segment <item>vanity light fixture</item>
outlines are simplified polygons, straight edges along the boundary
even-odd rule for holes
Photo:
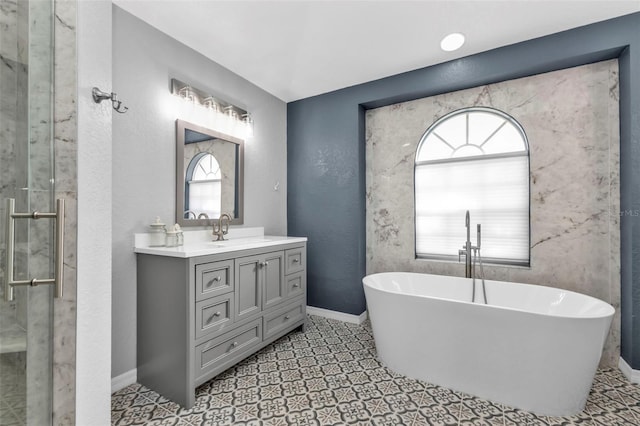
[[[179,89],[178,94],[183,99],[188,102],[195,102],[195,95],[192,88],[187,85]]]
[[[443,38],[440,44],[442,50],[447,51],[454,51],[460,48],[464,44],[465,40],[465,36],[460,33],[451,33]]]
[[[249,113],[242,115],[242,117],[241,117],[245,124],[248,138],[253,136],[253,120],[250,114]]]
[[[253,121],[249,112],[239,107],[214,96],[183,82],[176,79],[171,79],[171,92],[178,97],[189,103],[193,103],[196,106],[200,106],[208,117],[209,126],[214,127],[220,132],[229,134],[236,137],[245,138],[253,136]]]
[[[220,110],[220,106],[216,100],[212,97],[208,97],[203,100],[203,106],[213,111],[214,112],[219,112]]]

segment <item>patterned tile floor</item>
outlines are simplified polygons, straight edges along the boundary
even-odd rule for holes
[[[283,425],[588,425],[598,426],[625,425],[640,425],[640,387],[631,383],[616,369],[598,370],[586,408],[582,413],[571,417],[548,417],[536,415],[395,374],[384,367],[376,360],[374,343],[369,324],[361,326],[310,316],[307,331],[291,333],[198,388],[195,406],[187,410],[139,384],[130,385],[112,395],[112,425]]]

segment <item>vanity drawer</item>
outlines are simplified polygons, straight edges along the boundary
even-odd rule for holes
[[[304,272],[300,272],[286,276],[285,278],[286,298],[292,298],[296,297],[305,293],[306,283],[306,272],[302,271]]]
[[[303,319],[305,314],[305,307],[306,301],[300,299],[298,302],[284,307],[272,313],[266,314],[264,317],[264,329],[265,339],[270,337],[287,328],[291,324]]]
[[[233,320],[233,294],[229,293],[226,295],[214,298],[210,298],[196,303],[196,310],[195,335],[196,339],[211,333],[217,332],[225,328],[230,326]]]
[[[258,344],[262,342],[262,324],[260,318],[221,336],[195,347],[195,362],[194,371],[195,377],[198,377],[230,360]]]
[[[200,264],[196,265],[196,301],[198,301],[217,296],[230,292],[234,289],[234,264],[233,260],[222,261]]]
[[[305,270],[306,264],[306,251],[304,247],[290,249],[285,251],[285,275],[286,275]]]

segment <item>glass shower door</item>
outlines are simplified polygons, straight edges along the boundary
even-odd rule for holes
[[[55,209],[53,201],[54,176],[53,155],[53,0],[0,0],[0,277],[2,281],[0,294],[0,425],[46,425],[52,422],[52,340],[53,287],[49,285],[17,285],[7,292],[5,282],[9,276],[16,282],[53,277],[54,270],[52,261],[55,241],[51,220],[16,219],[11,233],[7,229],[7,199],[15,199],[15,212],[50,212]],[[13,273],[7,270],[7,255],[13,256]],[[15,236],[12,244],[7,241],[12,232]],[[13,255],[7,251],[13,244]]]

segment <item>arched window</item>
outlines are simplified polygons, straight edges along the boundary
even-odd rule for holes
[[[204,213],[210,218],[216,218],[220,216],[221,212],[221,181],[222,175],[219,164],[215,157],[209,153],[203,152],[194,156],[188,165],[186,175],[187,175],[185,191],[187,195],[185,198],[188,202],[184,209],[190,211],[197,215]]]
[[[455,111],[439,119],[425,132],[417,148],[415,166],[415,210],[416,256],[420,258],[430,258],[456,260],[466,240],[465,213],[469,209],[471,218],[471,242],[476,245],[476,224],[482,224],[481,252],[485,261],[508,264],[529,265],[530,240],[529,225],[529,152],[527,139],[523,129],[515,119],[496,109],[481,107],[474,107]]]

